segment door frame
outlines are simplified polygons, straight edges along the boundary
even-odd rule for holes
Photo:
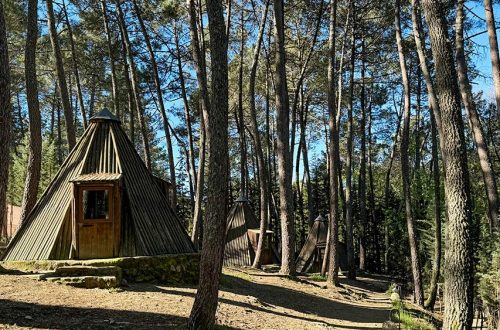
[[[73,238],[73,243],[76,259],[80,259],[80,228],[86,224],[94,224],[111,223],[112,229],[112,250],[111,257],[117,257],[119,253],[120,241],[120,235],[121,225],[120,220],[121,216],[120,211],[121,207],[120,203],[121,199],[119,182],[74,182],[73,187],[72,216]],[[108,219],[83,219],[83,191],[86,190],[108,190]]]

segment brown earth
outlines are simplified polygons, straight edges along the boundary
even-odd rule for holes
[[[311,282],[310,278],[289,279],[272,272],[257,271],[249,269],[225,269],[221,284],[217,323],[221,328],[240,329],[381,329],[384,321],[388,320],[390,304],[387,296],[384,292],[389,284],[382,278],[360,277],[356,282],[341,278],[343,287],[338,289],[326,289],[323,282]],[[125,288],[107,290],[97,289],[81,289],[58,284],[38,281],[23,275],[0,275],[0,328],[12,329],[19,328],[91,329],[110,328],[150,329],[155,328],[185,328],[195,293],[195,287],[177,287],[149,284],[132,284]]]

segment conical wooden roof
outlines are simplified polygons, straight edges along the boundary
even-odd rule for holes
[[[127,202],[128,209],[126,223],[127,229],[126,242],[128,249],[121,252],[122,256],[141,255],[154,255],[195,252],[194,248],[185,230],[160,189],[155,183],[153,176],[146,167],[122,128],[119,119],[105,109],[90,120],[90,124],[77,144],[70,153],[46,190],[12,240],[3,256],[3,260],[32,260],[64,258],[69,248],[64,242],[63,236],[71,235],[71,229],[67,225],[67,220],[71,215],[71,204],[73,197],[73,180],[103,181],[123,180],[123,200]]]
[[[235,202],[228,214],[226,233],[226,241],[224,253],[224,266],[248,266],[252,264],[253,250],[247,234],[248,229],[259,229],[259,223],[255,217],[247,199],[240,197]]]
[[[298,272],[306,272],[310,267],[314,259],[317,247],[325,247],[327,239],[328,231],[328,223],[325,218],[320,215],[314,221],[309,231],[309,233],[305,243],[300,252],[296,262],[296,267]]]

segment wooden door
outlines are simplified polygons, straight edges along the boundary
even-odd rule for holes
[[[115,227],[114,200],[113,196],[114,190],[112,186],[80,186],[78,190],[78,205],[79,209],[76,226],[77,232],[78,259],[85,259],[109,258],[114,256],[114,237]]]

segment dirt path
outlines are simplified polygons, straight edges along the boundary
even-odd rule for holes
[[[362,278],[358,281],[350,282],[342,278],[343,288],[336,290],[321,288],[322,282],[313,285],[281,277],[277,274],[243,269],[225,269],[221,285],[220,299],[217,317],[217,323],[225,328],[240,329],[380,329],[389,316],[389,301],[384,293],[387,283],[379,279]],[[36,281],[25,276],[13,275],[1,275],[0,280],[0,328],[93,328],[131,328],[135,329],[166,328],[184,328],[189,314],[196,288],[171,287],[148,284],[135,284],[123,289],[112,290],[86,289],[79,289],[56,284]]]

